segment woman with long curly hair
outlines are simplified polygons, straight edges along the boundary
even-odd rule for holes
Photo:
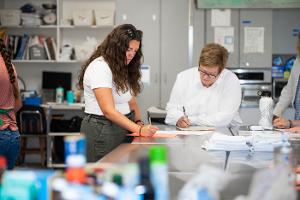
[[[20,148],[20,141],[19,143],[20,136],[17,125],[16,120],[16,112],[20,109],[22,105],[20,97],[16,71],[14,67],[11,62],[11,55],[4,44],[3,40],[0,38],[0,155],[5,156],[7,161],[7,168],[12,169],[18,156]]]
[[[151,125],[145,125],[141,120],[141,114],[137,102],[136,97],[141,91],[141,73],[140,68],[143,56],[142,51],[142,31],[138,30],[131,24],[124,24],[114,28],[111,32],[98,47],[83,66],[80,72],[79,79],[79,87],[84,90],[85,108],[86,115],[83,120],[81,126],[81,133],[85,133],[87,144],[87,162],[96,162],[123,142],[128,142],[127,134],[131,133],[135,133],[141,136],[151,136],[159,129]]]

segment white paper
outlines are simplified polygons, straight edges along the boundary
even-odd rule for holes
[[[252,147],[254,151],[264,151],[268,152],[273,151],[274,148],[278,146],[282,145],[282,138],[281,134],[268,134],[260,132],[255,134],[253,134],[250,136],[229,136],[221,133],[215,132],[210,138],[208,141],[205,141],[202,147],[208,150],[218,150],[237,151],[248,150]]]
[[[214,42],[219,44],[225,47],[228,51],[229,52],[234,52],[234,27],[215,27],[214,34]]]
[[[145,85],[150,85],[150,66],[145,64],[144,63],[141,67],[141,71],[142,75],[141,79],[142,83],[147,84]]]
[[[184,135],[201,135],[212,134],[212,131],[185,131],[175,130],[171,130],[165,131],[159,130],[155,133],[160,134],[169,134]]]
[[[176,125],[176,128],[182,131],[214,131],[215,129],[214,127],[202,126],[190,126],[186,128],[177,127]]]
[[[244,30],[244,53],[263,53],[264,51],[264,34],[265,28],[263,27],[245,27]]]
[[[230,26],[231,24],[231,10],[229,9],[212,9],[211,12],[211,26]]]

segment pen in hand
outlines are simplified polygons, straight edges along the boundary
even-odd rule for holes
[[[186,128],[190,126],[191,124],[189,119],[188,118],[188,114],[187,116],[185,108],[186,107],[182,106],[183,116],[179,118],[179,119],[176,124],[176,126],[183,128]]]
[[[188,114],[187,116],[185,108],[183,105],[182,110],[183,108],[183,113],[186,118],[188,118]]]

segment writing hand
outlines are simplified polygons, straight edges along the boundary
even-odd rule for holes
[[[179,118],[176,124],[178,127],[185,128],[189,127],[191,124],[190,120],[185,116],[183,116]]]

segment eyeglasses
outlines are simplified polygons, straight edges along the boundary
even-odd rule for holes
[[[219,74],[216,75],[208,73],[199,67],[198,66],[198,70],[202,75],[206,75],[208,78],[212,79],[216,79],[217,78]]]
[[[138,30],[134,30],[130,28],[130,30],[129,28],[126,32],[129,37],[136,39],[141,40],[143,33],[142,31]]]

